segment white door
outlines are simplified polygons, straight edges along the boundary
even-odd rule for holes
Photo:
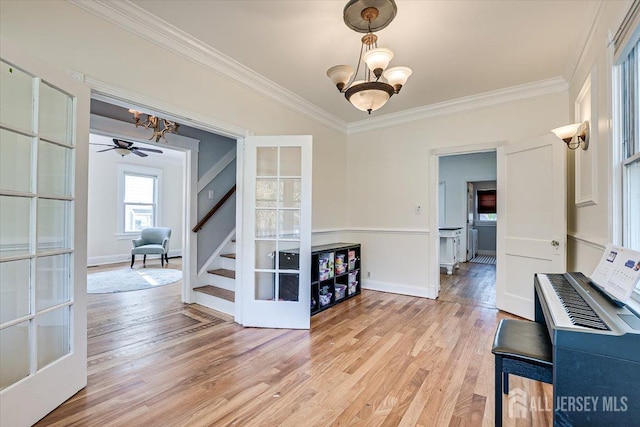
[[[471,260],[475,255],[473,243],[473,236],[472,232],[474,221],[474,214],[475,210],[474,199],[474,186],[472,182],[467,182],[467,209],[466,216],[467,214],[466,225],[466,254],[465,261]]]
[[[244,163],[242,203],[242,230],[240,262],[241,266],[240,284],[241,294],[239,299],[241,314],[240,322],[245,326],[280,328],[308,329],[310,325],[310,274],[311,252],[311,178],[312,136],[264,136],[260,137],[249,137],[244,140]],[[295,255],[281,256],[286,251]]]
[[[87,385],[86,302],[86,234],[88,129],[89,119],[89,89],[65,74],[27,56],[7,40],[2,39],[0,70],[1,101],[0,176],[0,426],[30,426]]]
[[[497,242],[496,303],[498,308],[528,319],[533,319],[534,307],[534,273],[564,273],[566,269],[566,225],[565,144],[553,135],[544,136],[498,148],[497,156]]]

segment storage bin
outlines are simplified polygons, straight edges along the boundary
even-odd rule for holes
[[[319,276],[319,280],[321,281],[329,279],[331,277],[330,274],[330,270],[328,269],[322,269],[324,270],[320,270]]]
[[[330,293],[326,293],[328,294],[320,295],[319,297],[320,305],[321,307],[330,304],[332,294]]]
[[[335,299],[337,300],[341,299],[345,297],[346,285],[339,284],[335,286]]]
[[[356,267],[356,258],[355,251],[351,250],[349,251],[348,252],[348,269],[350,270],[354,270]]]
[[[349,284],[349,290],[348,288],[349,295],[352,295],[356,293],[357,292],[357,288],[358,282],[356,281]]]

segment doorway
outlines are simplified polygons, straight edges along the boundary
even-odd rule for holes
[[[496,214],[492,215],[492,223],[484,213],[482,222],[478,213],[478,191],[484,191],[492,187],[495,195],[497,173],[496,154],[495,147],[499,144],[494,144],[491,148],[480,151],[475,148],[441,151],[433,151],[433,161],[437,174],[437,208],[432,209],[432,214],[437,216],[438,239],[431,246],[438,251],[435,257],[437,277],[433,278],[437,281],[438,295],[448,298],[452,293],[466,295],[463,299],[478,298],[483,305],[495,307],[495,263],[489,264],[469,263],[471,259],[479,255],[480,241],[480,226],[485,226],[494,233],[483,233],[483,253],[495,259],[495,244]],[[452,254],[442,253],[448,246],[441,243],[443,233],[449,235],[453,229],[455,247]],[[482,291],[480,296],[473,296],[479,286],[486,288],[489,283],[489,288]],[[453,269],[442,268],[443,265],[449,267],[452,255],[455,260]],[[450,288],[453,283],[457,289]],[[462,291],[460,287],[469,287]],[[444,201],[444,206],[439,205]]]
[[[497,184],[496,180],[490,180],[486,181],[476,181],[467,183],[467,197],[468,201],[467,212],[467,236],[466,257],[465,261],[475,263],[495,265],[496,259],[496,250],[497,210]]]
[[[133,127],[133,115],[127,110],[131,108],[176,122],[180,124],[177,134],[165,135],[171,144],[161,141],[153,144],[167,153],[170,147],[178,155],[183,157],[183,195],[172,202],[176,209],[182,209],[182,226],[178,238],[182,237],[182,245],[183,285],[181,291],[183,303],[195,303],[195,296],[192,289],[198,286],[198,275],[202,261],[198,256],[202,256],[198,243],[198,237],[204,230],[194,234],[191,229],[203,214],[197,208],[209,209],[207,203],[215,204],[216,200],[211,197],[221,197],[225,191],[201,191],[202,179],[199,173],[207,174],[214,159],[224,156],[216,151],[215,147],[222,146],[233,151],[234,159],[238,136],[227,130],[225,126],[214,126],[208,121],[184,118],[193,115],[187,112],[175,112],[173,107],[168,105],[164,111],[146,103],[150,100],[143,99],[141,103],[135,99],[140,97],[131,93],[127,100],[93,92],[91,108],[92,116],[92,132],[108,136],[119,136],[125,139],[138,142],[147,142],[151,133],[148,129]],[[225,180],[233,181],[230,185],[235,184],[236,174],[235,169],[229,174],[225,171]],[[208,236],[200,243],[213,246],[215,238]],[[120,93],[118,88],[107,88],[106,92]],[[235,228],[235,213],[228,219]],[[198,196],[209,195],[205,199]],[[232,125],[227,129],[234,129]]]

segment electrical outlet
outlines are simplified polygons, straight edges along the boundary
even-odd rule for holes
[[[421,215],[422,213],[422,207],[420,205],[416,205],[415,208],[415,214],[417,215]]]
[[[367,273],[367,278],[371,278],[371,273],[369,270]]]

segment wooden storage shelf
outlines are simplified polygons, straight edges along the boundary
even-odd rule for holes
[[[339,303],[347,300],[361,293],[360,274],[360,267],[361,245],[353,243],[335,243],[326,245],[312,246],[311,251],[311,293],[310,310],[311,316]],[[300,254],[297,249],[280,251],[279,257],[282,262],[292,260]]]

